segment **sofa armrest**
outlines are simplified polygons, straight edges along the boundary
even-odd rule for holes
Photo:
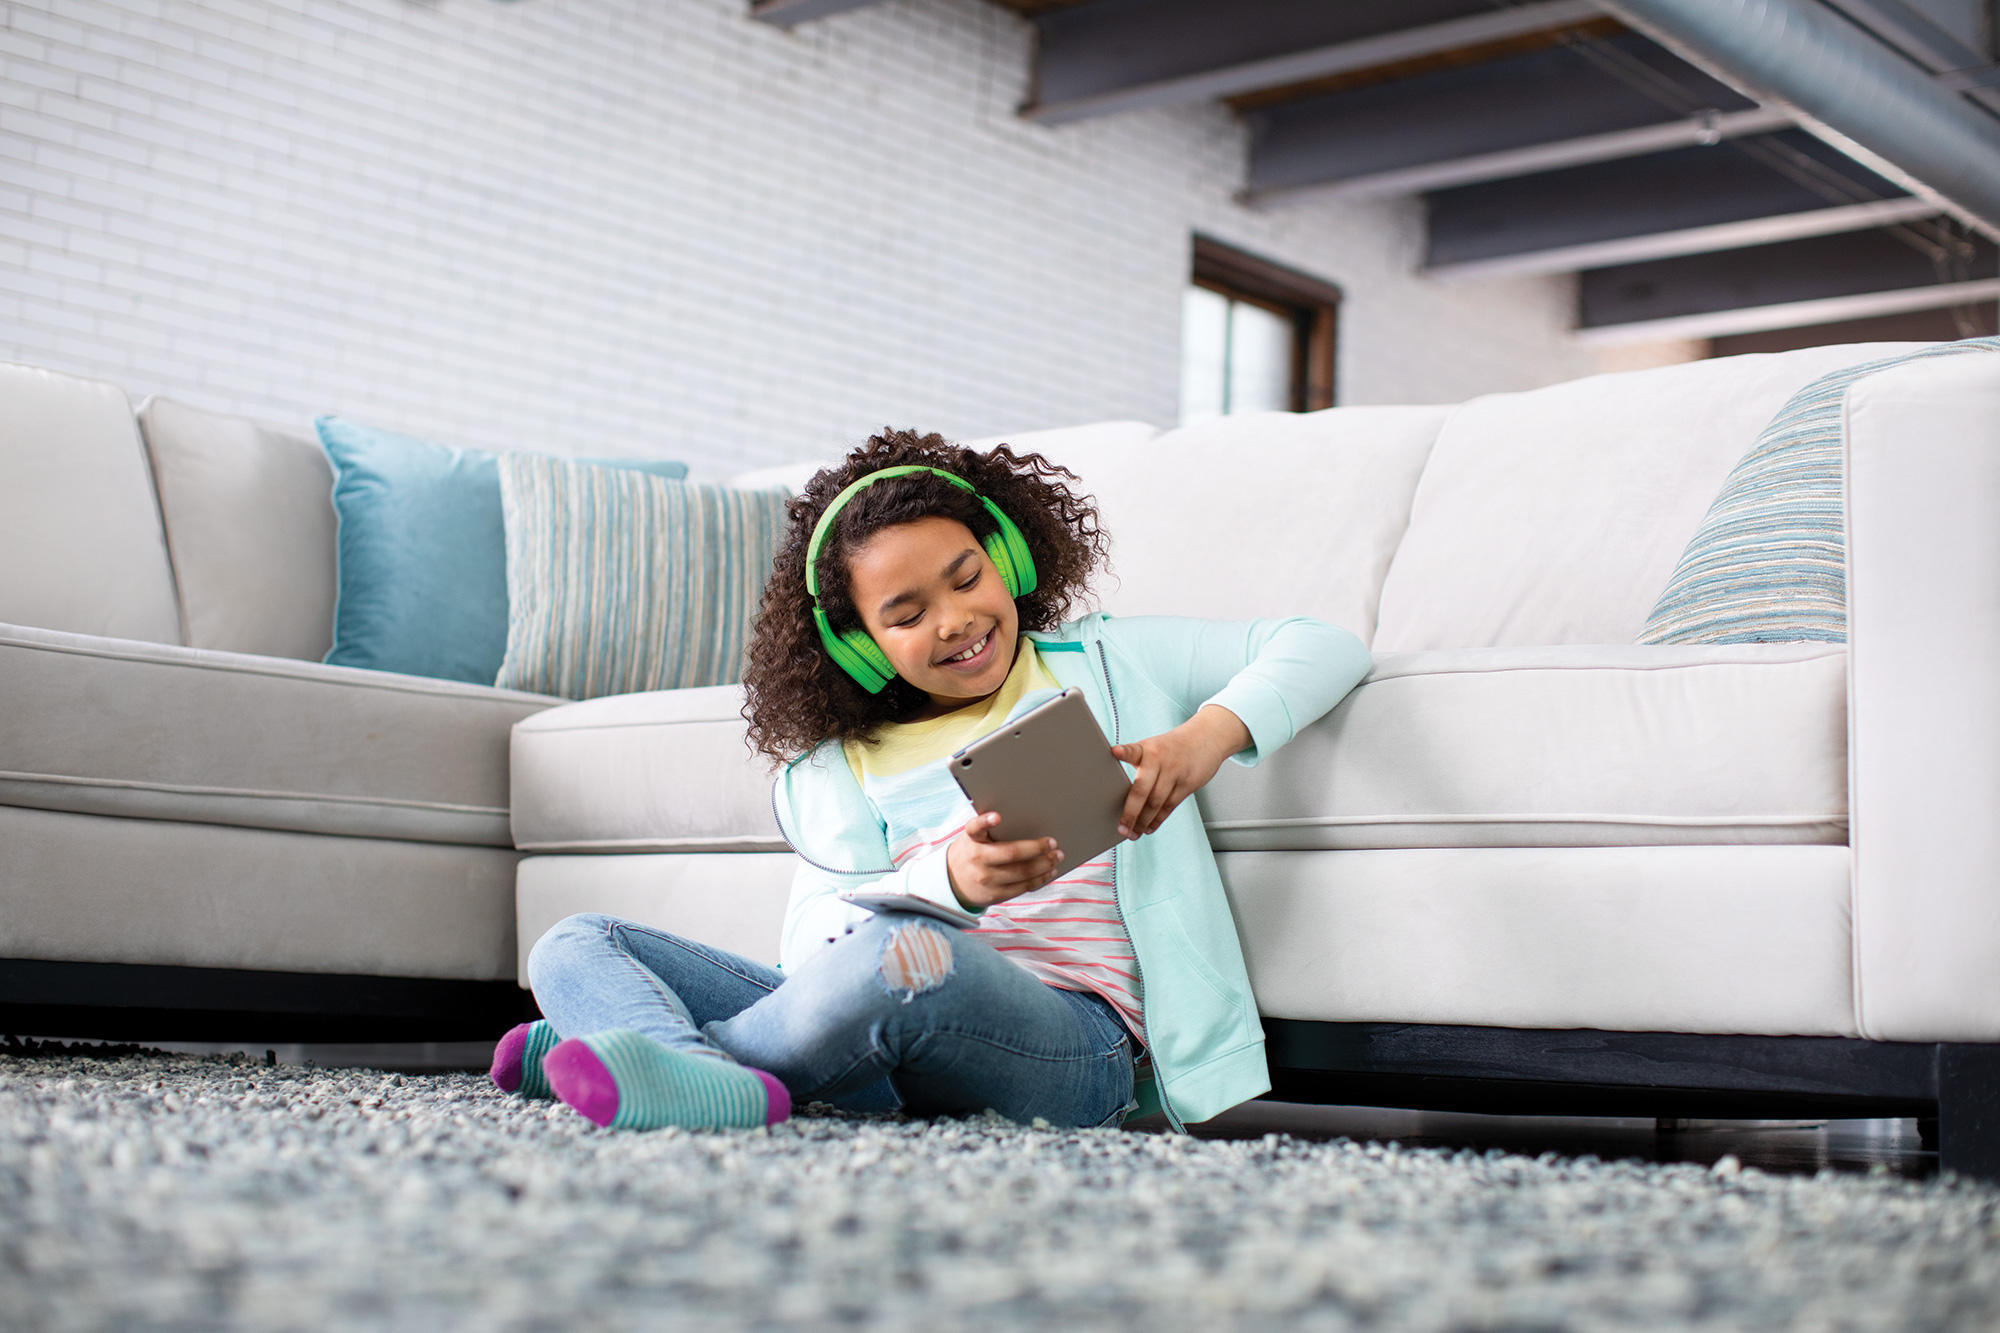
[[[2000,1041],[2000,354],[1971,351],[1918,361],[1860,380],[1846,400],[1847,571],[1850,643],[1849,740],[1855,999],[1860,1032],[1872,1038],[1913,1041]]]

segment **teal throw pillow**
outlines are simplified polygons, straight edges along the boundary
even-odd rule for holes
[[[1843,415],[1846,390],[1860,378],[1911,360],[1967,352],[2000,350],[2000,338],[1982,337],[1937,345],[1833,371],[1807,384],[1781,408],[1730,474],[1689,544],[1638,638],[1646,644],[1712,644],[1795,641],[1846,642]]]
[[[786,527],[787,492],[689,483],[567,460],[525,454],[502,456],[498,465],[504,515],[509,623],[500,686],[576,699],[631,692],[722,684],[741,680],[749,628]]]
[[[338,522],[338,584],[333,641],[325,662],[491,685],[505,655],[508,615],[504,528],[496,453],[443,446],[329,416],[314,423],[335,472],[333,502]],[[684,463],[661,460],[606,460],[610,465],[678,479],[687,473]]]

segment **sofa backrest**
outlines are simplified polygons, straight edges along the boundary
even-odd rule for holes
[[[1411,497],[1447,407],[1356,407],[1301,414],[1275,412],[1228,416],[1147,438],[1080,438],[1046,452],[1077,473],[1096,500],[1111,543],[1112,576],[1100,585],[1102,608],[1117,615],[1174,614],[1226,619],[1310,615],[1341,625],[1368,642],[1374,636],[1379,590],[1406,523]]]
[[[1418,485],[1406,532],[1385,578],[1374,649],[1400,651],[1479,646],[1634,642],[1685,548],[1729,472],[1792,393],[1824,373],[1922,344],[1855,344],[1728,358],[1587,378],[1532,391],[1485,396],[1456,407],[1442,427]]]
[[[289,427],[213,412],[155,395],[139,411],[175,574],[185,642],[194,647],[320,661],[331,646],[337,585],[336,518],[332,503],[333,471],[310,426]]]
[[[1007,443],[1019,451],[1036,451],[1078,474],[1079,489],[1093,496],[1110,540],[1111,573],[1097,582],[1098,605],[1115,615],[1173,614],[1233,619],[1306,613],[1340,624],[1367,641],[1373,632],[1379,588],[1406,521],[1410,498],[1439,425],[1449,407],[1357,407],[1303,414],[1265,413],[1232,416],[1163,433],[1144,423],[1118,422],[965,441],[975,448]],[[822,462],[806,462],[739,474],[730,481],[745,486],[781,485],[796,493]]]
[[[181,643],[173,580],[158,505],[129,400],[118,386],[27,366],[0,363],[0,622],[158,643]]]
[[[1366,407],[1236,416],[1164,432],[1141,422],[1115,422],[972,441],[1039,451],[1078,473],[1111,534],[1112,575],[1099,582],[1100,605],[1115,614],[1315,615],[1350,628],[1379,652],[1478,646],[1634,641],[1682,551],[1731,468],[1787,397],[1820,374],[1921,344],[1853,344],[1607,375],[1445,407]],[[122,389],[28,366],[0,365],[0,622],[317,661],[329,645],[337,577],[330,468],[307,427],[287,428],[153,398],[142,411],[145,445]],[[736,484],[800,486],[820,464],[812,461],[738,475]]]

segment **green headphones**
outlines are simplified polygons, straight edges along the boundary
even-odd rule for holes
[[[996,530],[981,543],[1010,595],[1017,598],[1033,591],[1038,584],[1035,567],[1025,537],[1009,517],[965,480],[944,470],[922,465],[904,465],[882,469],[864,476],[842,489],[820,517],[811,536],[806,555],[806,590],[814,601],[813,617],[822,641],[834,662],[871,694],[880,692],[897,673],[884,652],[863,627],[835,632],[818,603],[817,566],[820,550],[836,516],[855,494],[881,479],[928,471],[975,495],[996,523]]]

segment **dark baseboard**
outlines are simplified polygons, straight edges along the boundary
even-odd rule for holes
[[[1940,1052],[1957,1048],[1842,1038],[1524,1029],[1266,1019],[1265,1025],[1275,1098],[1294,1101],[1508,1114],[1744,1118],[1930,1116],[1938,1114]]]
[[[2000,1043],[1905,1043],[1826,1037],[1523,1029],[1265,1019],[1274,1100],[1500,1114],[1756,1119],[1916,1117],[1926,1144],[1936,1146],[1940,1169],[2000,1181]]]
[[[203,1041],[387,1043],[492,1039],[518,1022],[539,1016],[531,995],[512,981],[480,981],[13,959],[0,959],[0,1034],[116,1041]]]

